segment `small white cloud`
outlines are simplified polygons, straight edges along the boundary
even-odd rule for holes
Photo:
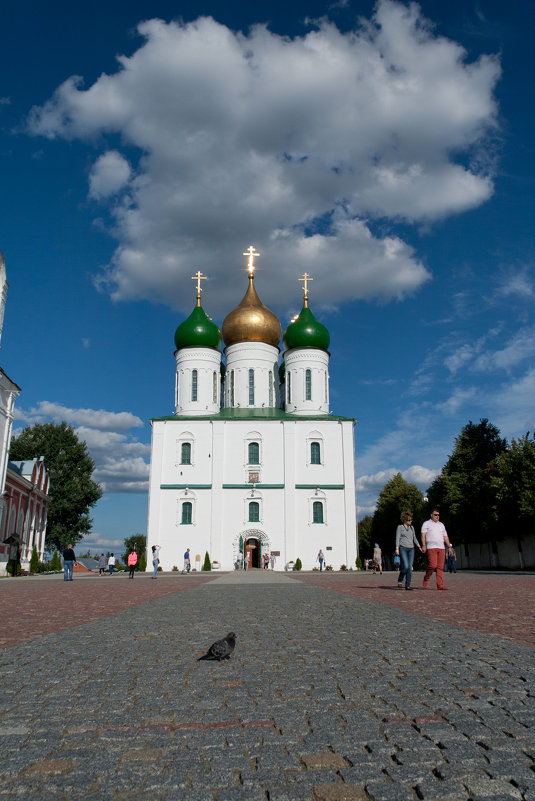
[[[37,406],[25,411],[20,407],[16,407],[15,418],[29,424],[46,422],[50,421],[59,422],[65,421],[69,424],[83,426],[103,431],[126,430],[135,427],[140,427],[144,425],[143,421],[138,417],[128,412],[121,412],[117,413],[104,410],[80,409],[72,409],[57,403],[45,401],[40,401]]]
[[[461,388],[455,389],[447,400],[437,405],[437,409],[446,415],[454,415],[464,406],[474,399],[477,395],[477,391],[475,387],[469,387],[465,389]]]
[[[0,106],[3,105],[10,105],[11,103],[11,98],[9,97],[0,97]]]
[[[516,332],[507,345],[501,349],[484,353],[477,359],[474,365],[474,369],[480,371],[509,370],[523,362],[527,359],[532,359],[535,354],[535,327],[527,327]]]
[[[131,175],[131,168],[128,162],[121,154],[116,151],[108,151],[97,159],[91,170],[89,178],[89,196],[94,199],[98,200],[102,200],[116,194],[124,188],[129,182]]]
[[[82,344],[85,349],[89,349],[90,347],[90,339],[86,338],[82,338]]]

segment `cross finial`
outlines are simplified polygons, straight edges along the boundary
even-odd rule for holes
[[[201,271],[199,269],[196,274],[190,278],[197,281],[197,293],[196,297],[197,301],[197,306],[201,306],[201,295],[202,289],[201,284],[201,280],[207,280],[207,277],[202,275]]]
[[[304,296],[303,298],[305,307],[309,306],[308,305],[308,282],[314,280],[306,271],[302,277],[298,279],[298,280],[303,282]]]
[[[248,256],[248,268],[249,276],[252,277],[254,276],[254,272],[255,266],[254,261],[255,257],[261,256],[256,251],[254,245],[250,245],[246,252],[241,255]]]

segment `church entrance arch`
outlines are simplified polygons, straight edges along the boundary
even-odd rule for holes
[[[233,548],[235,556],[234,562],[239,558],[239,553],[243,553],[244,560],[248,552],[249,554],[249,568],[262,568],[262,556],[270,553],[270,541],[268,536],[265,532],[255,529],[248,529],[241,532],[235,538],[233,544]]]

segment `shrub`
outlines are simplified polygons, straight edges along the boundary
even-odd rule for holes
[[[326,565],[325,568],[326,571],[332,571],[333,569],[332,565]]]
[[[355,561],[355,565],[357,568],[358,569],[362,569],[362,561],[360,557],[361,556],[357,556]]]
[[[53,554],[48,566],[49,570],[54,571],[59,571],[62,569],[60,557],[58,552],[56,548]]]
[[[345,564],[342,564],[340,567],[340,571],[347,571],[348,568],[347,567]]]
[[[203,569],[205,571],[211,571],[211,563],[210,558],[208,552],[206,552],[205,555]]]
[[[172,572],[178,572],[178,568],[175,564],[172,568]]]
[[[30,562],[30,574],[38,573],[40,568],[39,558],[36,545],[34,544],[32,551]]]
[[[158,566],[157,571],[158,572],[163,572],[163,568],[160,566]]]
[[[140,557],[138,564],[138,568],[140,572],[144,572],[146,571],[147,563],[146,554],[147,553],[143,552]]]
[[[297,571],[301,570],[302,568],[302,563],[299,557],[298,557],[295,562],[294,568],[293,569]]]

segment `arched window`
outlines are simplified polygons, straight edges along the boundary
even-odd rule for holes
[[[310,456],[311,458],[311,464],[321,464],[321,450],[319,442],[313,441],[310,446],[311,450]]]
[[[182,503],[182,510],[181,523],[184,524],[192,524],[192,503],[188,501]]]
[[[181,445],[181,464],[191,464],[191,443],[187,442],[183,442]]]
[[[249,510],[249,514],[248,518],[249,522],[260,522],[260,508],[259,503],[255,501],[251,501],[248,508]]]
[[[217,379],[218,381],[217,373],[215,370],[213,373],[213,403],[216,404],[217,402]]]
[[[191,396],[191,402],[197,401],[198,385],[198,372],[195,368],[192,372]]]
[[[234,408],[235,394],[234,371],[235,370],[231,370],[230,377],[230,406]]]
[[[254,407],[255,399],[254,375],[254,369],[249,369],[249,405]]]
[[[270,370],[268,378],[269,384],[268,393],[268,401],[269,407],[273,407],[273,393],[274,385],[273,374]]]
[[[291,404],[291,374],[289,371],[286,375],[287,395],[287,402]]]
[[[260,464],[259,453],[259,442],[250,442],[248,446],[248,464],[252,465],[256,465]]]
[[[323,512],[323,503],[319,501],[315,501],[313,504],[313,523],[324,523]]]
[[[305,374],[305,400],[311,400],[312,396],[312,377],[310,369],[306,369]]]

